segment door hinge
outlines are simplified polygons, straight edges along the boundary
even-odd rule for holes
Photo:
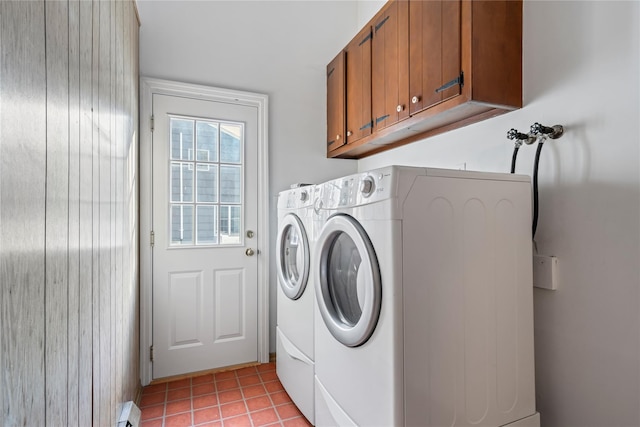
[[[380,122],[385,120],[389,117],[388,113],[387,115],[384,115],[380,117],[376,118],[376,125]]]
[[[373,31],[370,31],[359,44],[359,46],[363,45],[365,43],[369,40],[372,39],[373,35]]]
[[[382,21],[375,26],[375,31],[377,34],[377,32],[386,22],[389,18],[389,15],[387,15]]]
[[[327,78],[328,78],[332,75],[335,70],[335,67],[333,67],[332,69],[331,67],[331,71],[330,69],[327,74]]]
[[[154,360],[153,345],[151,345],[150,348],[150,361],[153,362]]]
[[[154,243],[155,235],[153,229],[150,233],[150,246],[154,247]]]
[[[464,82],[463,77],[463,72],[461,72],[459,76],[443,85],[435,90],[436,94],[447,89],[455,85],[458,85],[463,86]]]
[[[152,133],[154,130],[154,115],[151,115],[150,120],[150,129]]]
[[[371,121],[365,124],[361,127],[360,126],[359,130],[364,130],[368,128],[372,128],[373,126],[373,121]]]

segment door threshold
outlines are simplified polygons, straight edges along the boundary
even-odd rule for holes
[[[149,385],[152,385],[164,383],[210,374],[214,374],[229,371],[237,370],[243,368],[257,366],[262,364],[257,361],[254,362],[250,362],[222,367],[199,371],[182,374],[154,379],[150,383]]]

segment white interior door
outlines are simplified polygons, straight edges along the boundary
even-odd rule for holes
[[[166,95],[154,94],[152,104],[154,127],[152,138],[153,163],[152,182],[153,201],[152,224],[154,241],[152,250],[153,330],[153,379],[258,360],[257,307],[257,259],[256,240],[258,235],[257,200],[257,109],[252,106]]]

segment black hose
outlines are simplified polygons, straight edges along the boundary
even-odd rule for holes
[[[543,142],[539,142],[538,145],[535,156],[533,174],[533,209],[532,232],[532,238],[534,238],[537,230],[538,216],[538,204],[539,206],[538,197],[538,168]]]
[[[519,148],[519,145],[515,145],[512,157],[511,168],[511,173],[513,174],[515,173],[517,156]]]

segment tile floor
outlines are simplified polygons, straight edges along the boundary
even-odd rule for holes
[[[141,427],[204,426],[228,427],[233,426],[249,427],[268,426],[284,426],[288,427],[311,426],[293,403],[276,376],[275,362],[252,367],[183,379],[144,387],[140,404],[141,412]]]

